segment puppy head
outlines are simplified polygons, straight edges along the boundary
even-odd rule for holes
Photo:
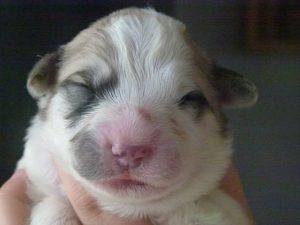
[[[135,210],[137,214],[152,210],[169,210],[186,201],[192,200],[214,188],[229,162],[231,150],[231,139],[221,110],[222,106],[240,107],[252,105],[256,100],[256,90],[254,85],[236,73],[216,66],[199,50],[194,45],[187,36],[184,25],[177,21],[152,10],[136,9],[128,9],[120,11],[94,23],[57,52],[47,55],[36,64],[28,79],[28,89],[32,96],[38,100],[40,111],[40,121],[49,138],[49,145],[54,153],[63,163],[68,171],[80,181],[97,197],[115,201],[101,201],[107,206],[118,212],[118,206],[126,205],[129,214]]]

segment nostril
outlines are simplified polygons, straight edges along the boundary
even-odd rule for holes
[[[150,148],[149,147],[141,146],[134,146],[130,152],[131,152],[132,158],[137,159],[144,159],[142,158],[147,157],[148,153],[150,152]]]
[[[133,145],[126,146],[118,144],[112,146],[112,154],[115,158],[116,162],[121,166],[128,166],[132,168],[138,167],[144,160],[150,156],[151,148],[147,146]]]

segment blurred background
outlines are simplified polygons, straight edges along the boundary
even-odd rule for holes
[[[25,87],[27,74],[38,59],[37,55],[41,55],[54,50],[60,45],[67,42],[82,29],[100,17],[120,8],[130,6],[153,7],[184,22],[195,40],[218,64],[240,72],[257,85],[260,93],[259,101],[255,107],[245,110],[225,110],[230,119],[236,138],[234,160],[240,172],[248,199],[258,224],[271,225],[300,225],[300,115],[300,51],[299,47],[300,33],[300,4],[299,0],[273,1],[232,0],[220,1],[215,0],[183,1],[178,0],[164,1],[128,1],[107,0],[101,1],[85,0],[61,1],[56,0],[48,1],[10,1],[0,0],[0,185],[13,173],[16,161],[20,158],[23,148],[23,138],[30,119],[36,111],[35,103],[28,94]]]

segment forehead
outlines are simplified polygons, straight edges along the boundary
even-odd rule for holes
[[[117,79],[121,86],[130,86],[145,90],[150,88],[155,89],[163,89],[172,92],[176,89],[192,89],[195,85],[192,78],[195,74],[197,69],[192,60],[192,54],[189,47],[186,42],[183,35],[184,25],[177,21],[166,16],[150,10],[139,10],[138,13],[134,11],[130,13],[112,16],[96,22],[90,27],[83,31],[68,44],[64,48],[63,62],[59,79],[64,80],[73,74],[84,74],[89,76],[93,83],[100,83],[113,77]]]

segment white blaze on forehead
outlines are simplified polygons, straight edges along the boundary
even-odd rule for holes
[[[165,99],[174,100],[175,94],[179,95],[183,95],[196,88],[196,81],[191,78],[201,72],[195,65],[194,56],[184,37],[185,26],[180,22],[169,17],[151,10],[143,10],[129,9],[114,14],[98,21],[75,37],[71,42],[64,47],[65,50],[59,78],[61,82],[71,75],[79,71],[89,70],[96,81],[100,83],[112,76],[116,76],[119,84],[118,89],[118,93],[125,102],[138,99],[143,101],[142,96],[147,96],[147,100],[152,100],[156,102],[161,99]],[[200,88],[203,90],[207,89],[206,84],[202,84]],[[128,99],[124,99],[127,95]]]
[[[148,13],[141,17],[133,15],[129,15],[121,17],[116,20],[109,26],[105,30],[110,37],[112,42],[115,47],[115,55],[118,66],[127,72],[131,72],[133,74],[137,72],[146,72],[143,70],[153,70],[153,68],[158,68],[163,64],[181,54],[185,47],[181,35],[180,35],[178,23],[175,23],[175,19],[172,23],[161,23],[159,20],[159,14]],[[128,71],[128,65],[130,65],[132,71]],[[165,21],[168,18],[164,16]]]

